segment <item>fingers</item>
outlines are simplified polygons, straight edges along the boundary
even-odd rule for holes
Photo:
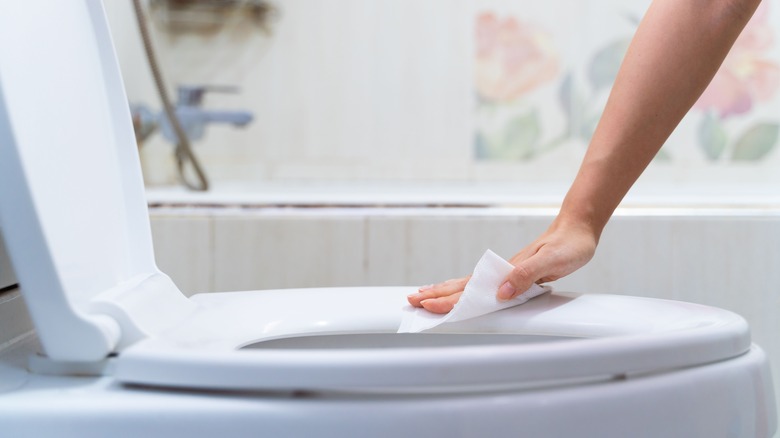
[[[467,282],[470,278],[470,276],[448,280],[442,283],[421,287],[418,292],[407,297],[410,304],[415,307],[424,307],[421,303],[422,301],[434,298],[447,297],[463,291]],[[457,302],[457,297],[454,301]]]
[[[544,275],[542,271],[545,267],[545,258],[538,253],[533,256],[517,264],[505,281],[500,287],[497,294],[497,298],[504,301],[509,300],[526,291],[535,283],[540,281]],[[550,260],[547,260],[548,265]]]
[[[597,243],[597,239],[592,233],[568,230],[557,234],[545,236],[516,255],[509,261],[516,266],[501,286],[496,297],[501,300],[509,300],[531,288],[533,284],[557,280],[575,271],[586,264],[593,256]]]
[[[443,297],[426,299],[421,302],[422,307],[433,313],[442,314],[450,312],[458,301],[463,292],[459,292],[457,293]]]

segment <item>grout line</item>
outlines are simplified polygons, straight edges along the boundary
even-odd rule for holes
[[[12,347],[17,344],[26,340],[34,336],[35,336],[35,329],[32,329],[17,336],[11,339],[0,344],[0,352],[4,351]]]

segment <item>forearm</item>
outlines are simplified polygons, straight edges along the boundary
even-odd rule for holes
[[[759,0],[655,0],[642,21],[624,60],[603,114],[577,176],[565,199],[560,212],[550,229],[510,259],[515,268],[498,290],[497,297],[503,301],[527,290],[534,283],[554,281],[580,268],[592,257],[602,230],[620,201],[709,83],[739,34],[758,5]],[[454,307],[470,277],[464,277],[425,287],[408,297],[411,305],[444,314]]]
[[[654,0],[640,25],[628,50],[603,113],[577,176],[565,199],[555,226],[570,224],[588,227],[597,239],[616,207],[686,113],[696,101],[712,78],[739,34],[759,4],[759,0]]]

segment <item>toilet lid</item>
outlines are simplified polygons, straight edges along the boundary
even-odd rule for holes
[[[102,5],[99,0],[4,2],[0,5],[0,178],[0,225],[24,296],[46,353],[58,360],[99,360],[117,348],[125,334],[116,319],[93,307],[95,297],[138,288],[161,275],[155,266],[142,176],[125,92]]]

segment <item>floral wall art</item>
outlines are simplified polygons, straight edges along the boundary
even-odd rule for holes
[[[707,160],[757,161],[762,160],[777,147],[779,125],[777,119],[750,120],[747,125],[739,129],[734,121],[751,119],[751,113],[757,108],[772,102],[780,85],[780,68],[776,59],[772,59],[770,51],[775,46],[776,30],[772,28],[769,19],[770,2],[763,2],[737,41],[710,85],[694,106],[694,110],[703,114],[698,129],[698,144]]]
[[[209,125],[206,136],[194,146],[214,182],[264,184],[270,181],[323,182],[432,183],[448,187],[483,183],[518,196],[545,196],[557,203],[575,174],[601,115],[627,46],[652,0],[371,0],[299,0],[277,3],[281,11],[270,35],[255,31],[239,44],[231,38],[233,30],[218,37],[198,34],[172,37],[159,28],[153,29],[160,60],[172,89],[179,84],[220,84],[237,86],[239,94],[209,93],[205,108],[250,111],[256,118],[242,129],[222,124]],[[703,190],[716,195],[738,183],[746,187],[734,189],[735,200],[745,193],[780,191],[780,5],[777,0],[765,0],[707,90],[678,127],[639,182],[662,194],[682,192],[680,186],[687,183],[695,195]],[[156,93],[145,68],[137,67],[142,48],[126,2],[106,4],[130,100],[159,111]],[[141,150],[148,185],[178,185],[178,173],[170,143],[160,135],[152,135]]]
[[[560,57],[548,33],[544,28],[533,23],[525,22],[513,16],[501,17],[491,12],[484,12],[477,17],[476,32],[475,84],[478,102],[478,117],[482,125],[476,134],[476,153],[478,158],[528,160],[556,144],[540,145],[542,122],[539,112],[535,107],[526,105],[523,100],[524,96],[538,88],[555,82],[561,72]]]
[[[566,154],[580,157],[587,146],[598,121],[623,57],[648,1],[620,2],[556,2],[562,10],[574,9],[579,18],[572,21],[573,26],[563,27],[554,18],[503,2],[494,2],[476,11],[474,21],[474,89],[476,94],[474,156],[479,163],[545,164],[548,156]],[[780,58],[777,45],[776,1],[764,1],[726,59],[711,84],[658,155],[652,166],[678,167],[681,173],[695,166],[724,168],[777,162],[780,127],[780,106],[778,102],[780,82]]]

